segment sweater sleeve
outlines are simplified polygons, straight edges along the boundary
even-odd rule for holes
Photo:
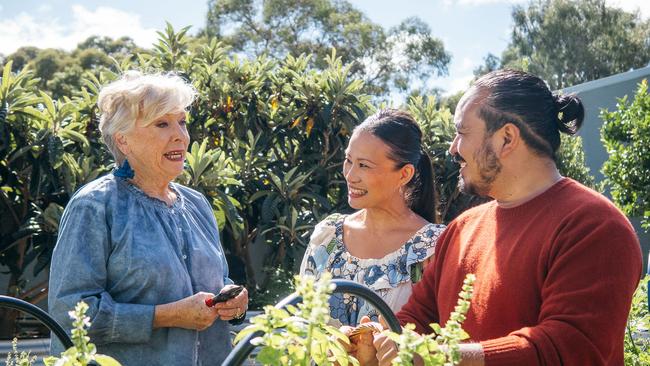
[[[577,217],[558,234],[550,251],[546,272],[541,288],[541,304],[538,323],[512,332],[504,337],[482,341],[486,365],[600,365],[623,364],[622,344],[632,296],[638,283],[641,271],[641,256],[638,241],[630,223],[621,215],[601,216]]]
[[[153,327],[154,305],[123,303],[117,301],[106,291],[107,283],[107,271],[106,267],[110,254],[109,236],[104,205],[86,197],[77,197],[68,204],[61,222],[58,240],[53,253],[50,274],[49,311],[57,321],[67,329],[71,329],[71,320],[67,313],[74,308],[77,302],[83,301],[90,306],[86,314],[90,319],[91,325],[88,332],[93,342],[99,345],[116,342],[125,343],[139,343],[146,342],[150,339]]]

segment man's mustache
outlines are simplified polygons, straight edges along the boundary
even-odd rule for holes
[[[459,164],[465,162],[465,159],[461,158],[463,157],[457,153],[456,153],[452,155],[452,159],[454,162]]]

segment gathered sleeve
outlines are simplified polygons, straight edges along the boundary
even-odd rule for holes
[[[428,334],[431,330],[430,323],[439,323],[439,318],[436,297],[437,292],[435,288],[435,269],[434,265],[429,265],[422,269],[422,273],[413,286],[412,293],[405,304],[396,315],[402,326],[410,323],[416,326],[416,331],[421,334]],[[436,231],[435,239],[431,248],[427,248],[427,253],[431,250],[431,254],[427,258],[431,256],[439,244],[449,240],[449,233],[443,229],[442,231]]]
[[[104,204],[86,196],[73,198],[68,204],[61,221],[57,243],[53,253],[50,271],[49,294],[49,313],[66,329],[72,328],[72,321],[68,314],[79,301],[83,301],[90,306],[86,314],[90,319],[91,325],[88,331],[90,338],[98,345],[112,343],[141,343],[148,342],[152,334],[155,304],[122,303],[115,301],[107,291],[107,265],[111,252],[109,225]]]
[[[332,243],[336,235],[336,229],[335,224],[336,220],[339,215],[334,214],[317,224],[311,236],[302,261],[300,269],[300,275],[310,275],[319,277],[321,273],[327,270],[327,264],[329,256],[332,250]]]

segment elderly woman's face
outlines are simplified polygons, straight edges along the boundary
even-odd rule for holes
[[[400,188],[406,183],[412,174],[413,166],[409,164],[398,169],[394,160],[389,158],[390,148],[381,139],[366,131],[354,132],[346,150],[346,158],[344,162],[343,171],[347,183],[348,193],[348,202],[352,208],[359,209],[385,206],[396,200],[405,200]]]
[[[189,136],[186,126],[185,111],[164,115],[146,126],[142,126],[137,123],[135,127],[121,138],[118,138],[118,144],[136,173],[143,178],[170,181],[182,173],[184,166],[185,155],[189,144]]]

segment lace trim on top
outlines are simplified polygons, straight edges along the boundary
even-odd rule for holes
[[[176,195],[176,199],[170,207],[167,203],[157,198],[149,196],[141,189],[129,181],[127,178],[116,176],[116,180],[125,188],[130,192],[140,201],[161,210],[174,212],[176,210],[184,209],[184,199],[177,188],[170,182],[168,186]]]
[[[320,229],[331,232],[334,227],[333,236],[319,245],[324,245],[328,257],[325,267],[333,274],[334,278],[344,278],[363,283],[375,291],[388,288],[394,288],[403,283],[410,282],[412,265],[423,261],[431,255],[430,251],[434,248],[437,237],[444,230],[444,226],[430,223],[421,228],[398,249],[380,258],[359,258],[349,253],[343,241],[343,225],[346,215],[335,214],[328,217]],[[313,249],[318,252],[318,247]]]

